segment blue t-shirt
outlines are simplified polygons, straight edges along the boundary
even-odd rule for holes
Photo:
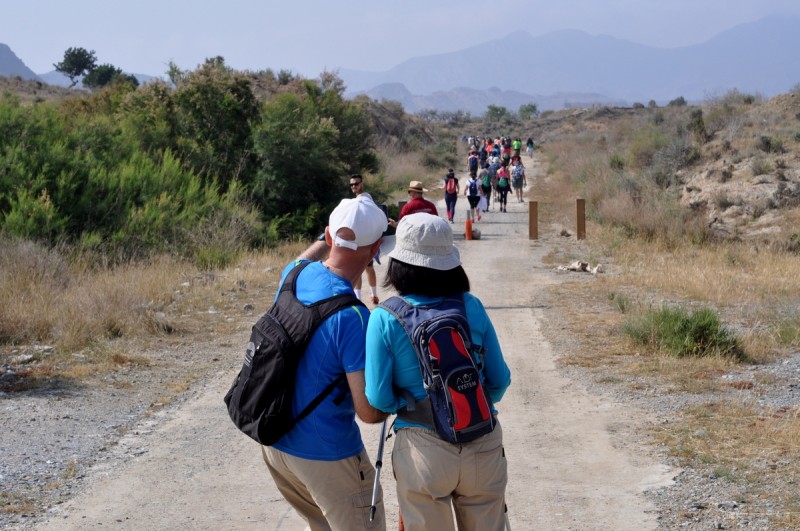
[[[391,313],[378,306],[372,313],[367,329],[365,378],[367,399],[373,407],[388,413],[395,413],[406,404],[406,400],[395,394],[393,386],[409,391],[419,401],[427,396],[422,384],[422,375],[414,348],[403,326]],[[485,348],[484,368],[482,372],[484,388],[494,404],[499,402],[510,384],[510,371],[504,359],[495,330],[480,300],[468,293],[463,293],[472,342]],[[414,306],[440,302],[444,298],[404,295],[405,299]],[[395,429],[413,425],[397,419]]]
[[[356,372],[365,369],[365,335],[370,312],[364,306],[354,306],[339,311],[324,321],[315,332],[299,363],[292,405],[293,414],[296,415],[331,382],[343,373]],[[288,454],[309,460],[332,461],[348,458],[358,454],[364,447],[355,418],[355,410],[346,378],[321,404],[272,446]],[[307,304],[343,293],[354,293],[350,282],[327,269],[321,262],[315,262],[306,267],[297,278],[297,296],[300,301]],[[293,261],[282,272],[281,285],[288,273],[300,261]]]

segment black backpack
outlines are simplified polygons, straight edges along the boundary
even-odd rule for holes
[[[472,344],[463,296],[446,298],[437,304],[414,306],[400,297],[392,297],[379,304],[396,317],[403,325],[414,347],[423,377],[423,383],[428,395],[425,400],[415,402],[410,394],[404,393],[408,405],[398,412],[398,418],[416,424],[420,424],[434,429],[440,438],[451,443],[469,442],[493,431],[497,423],[492,413],[492,403],[481,382],[483,351],[482,347]]]
[[[303,262],[289,272],[272,307],[254,324],[245,354],[244,363],[231,388],[224,398],[231,419],[242,432],[263,445],[270,446],[291,430],[297,423],[313,411],[346,377],[344,373],[334,380],[301,411],[297,417],[292,418],[292,400],[298,364],[314,332],[325,319],[344,308],[356,305],[365,306],[351,293],[338,295],[307,305],[300,302],[296,297],[296,280],[300,272],[312,262]]]

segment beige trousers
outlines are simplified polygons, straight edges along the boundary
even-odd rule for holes
[[[499,423],[493,432],[469,443],[461,444],[451,444],[440,439],[431,431],[419,428],[406,428],[398,430],[392,453],[393,470],[397,481],[398,502],[406,531],[451,531],[455,529],[453,511],[458,529],[464,531],[503,531],[505,523],[505,490],[507,482],[507,464],[502,443],[502,430]]]
[[[385,530],[385,516],[381,488],[378,493],[377,509],[373,522],[369,521],[370,508],[375,471],[364,448],[358,456],[336,461],[322,461],[302,459],[269,447],[262,447],[263,457],[278,489],[287,501],[309,525],[312,531]]]

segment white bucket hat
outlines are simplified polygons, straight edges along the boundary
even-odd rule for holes
[[[380,239],[387,226],[387,218],[383,211],[377,206],[368,194],[362,194],[352,199],[343,199],[330,215],[329,220],[329,230],[335,246],[354,250],[359,247],[373,244]],[[342,228],[350,228],[356,236],[354,240],[345,240],[336,234]]]
[[[444,271],[453,269],[461,265],[459,252],[453,244],[453,234],[450,225],[440,217],[425,213],[415,213],[402,218],[397,227],[395,247],[388,256],[393,259],[409,264]]]

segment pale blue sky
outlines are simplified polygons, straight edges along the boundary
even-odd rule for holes
[[[800,14],[799,0],[460,0],[303,0],[291,1],[279,0],[143,0],[119,2],[115,0],[4,0],[0,12],[0,42],[5,43],[36,73],[50,72],[70,45],[95,50],[99,63],[110,63],[129,72],[162,76],[171,60],[184,69],[192,69],[207,57],[222,55],[234,69],[288,69],[313,78],[324,69],[346,68],[379,71],[388,69],[409,58],[459,50],[522,29],[535,36],[562,29],[577,29],[593,34],[604,34],[658,47],[676,47],[700,43],[733,26],[778,13]]]

